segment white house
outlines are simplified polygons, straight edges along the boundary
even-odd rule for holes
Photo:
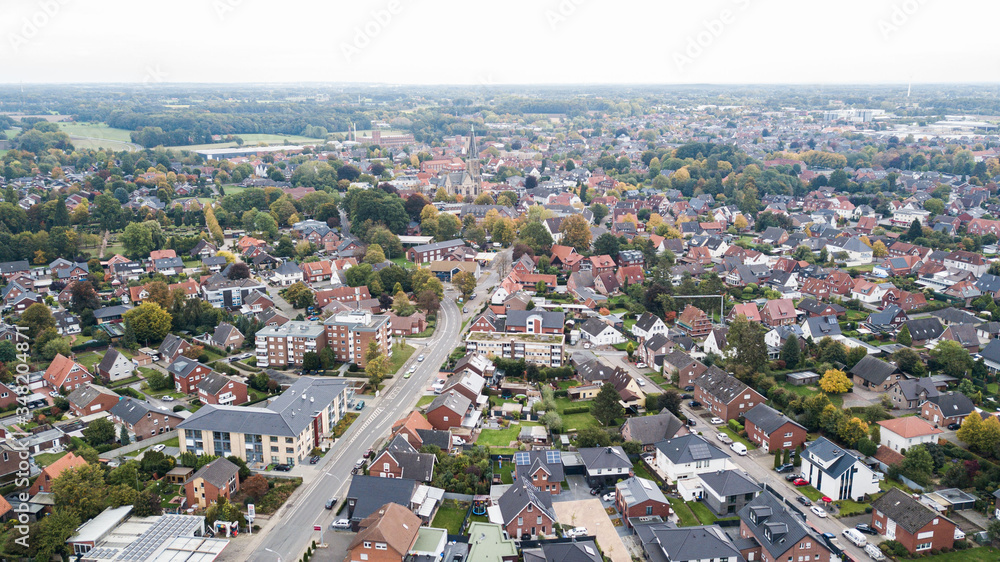
[[[705,354],[714,354],[720,356],[731,356],[734,350],[724,351],[727,344],[727,334],[728,330],[725,328],[714,328],[708,335],[703,345],[703,350]]]
[[[938,436],[944,432],[918,416],[908,416],[910,417],[895,418],[878,422],[881,427],[880,434],[880,444],[903,454],[913,446],[930,443],[937,443]]]
[[[658,334],[668,336],[668,328],[661,318],[648,312],[643,313],[632,327],[631,332],[635,337],[642,341]]]
[[[873,262],[873,250],[857,237],[845,238],[831,240],[827,245],[827,249],[830,256],[834,256],[839,253],[844,253],[847,257],[846,261],[850,264],[865,264]]]
[[[662,441],[656,444],[655,466],[657,470],[667,481],[671,482],[688,479],[700,474],[729,469],[729,455],[700,435],[696,434],[688,434],[672,439]]]
[[[100,377],[107,382],[112,382],[126,379],[132,376],[136,365],[127,357],[113,348],[109,348],[100,362],[95,367],[96,375]]]
[[[274,270],[271,279],[274,284],[278,286],[289,286],[297,282],[305,281],[302,269],[294,262],[290,261],[286,261],[280,266]]]
[[[591,318],[584,323],[581,327],[581,338],[598,346],[623,343],[627,340],[622,333],[612,326],[596,318]]]
[[[801,472],[804,479],[824,495],[837,500],[847,499],[861,502],[866,495],[878,493],[882,474],[871,469],[859,458],[824,437],[821,437],[808,445],[802,454]]]
[[[908,227],[915,220],[919,220],[921,225],[926,225],[931,212],[920,209],[916,209],[904,207],[894,211],[891,221],[893,226]]]

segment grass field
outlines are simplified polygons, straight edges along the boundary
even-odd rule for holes
[[[93,371],[93,367],[103,359],[103,355],[95,352],[87,352],[77,356],[75,361],[88,368],[89,371]]]
[[[679,519],[679,526],[696,526],[700,524],[697,518],[686,503],[680,498],[668,497],[667,498],[673,510],[677,515]]]
[[[426,395],[428,396],[423,396],[418,400],[417,405],[418,408],[430,404],[437,397],[433,395]]]
[[[933,562],[994,562],[1000,559],[1000,549],[992,547],[981,547],[960,551],[952,551],[931,556],[921,558]]]
[[[700,521],[702,525],[710,525],[715,523],[718,519],[705,504],[695,501],[687,502],[687,504],[690,509]]]
[[[510,443],[517,440],[521,427],[526,426],[541,425],[533,422],[521,422],[521,424],[513,424],[506,429],[498,430],[494,430],[486,429],[482,431],[475,445],[486,445],[494,447],[509,447]]]
[[[719,425],[721,426],[716,426],[720,432],[726,433],[730,438],[737,442],[744,444],[748,450],[753,450],[757,448],[757,446],[749,440],[742,437],[738,434],[733,431],[726,425]]]
[[[777,382],[777,385],[789,392],[805,397],[809,397],[813,395],[821,392],[815,385],[794,385],[785,381]],[[831,402],[833,404],[839,408],[843,406],[843,397],[840,395],[831,395],[827,395]]]
[[[292,135],[258,134],[235,134],[244,140],[243,148],[247,148],[255,146],[262,142],[271,145],[296,144],[314,144],[325,141],[325,139],[321,139]],[[217,143],[194,145],[171,146],[165,148],[176,150],[205,150],[217,148],[229,148],[238,146],[236,142],[230,142],[228,143]]]
[[[41,467],[47,466],[51,464],[62,457],[67,454],[68,451],[64,451],[59,453],[42,453],[34,455],[35,462]]]
[[[406,345],[400,346],[396,344],[393,348],[393,354],[390,360],[389,373],[397,373],[403,364],[411,357],[415,350],[414,346]]]
[[[448,533],[454,535],[458,535],[463,521],[468,510],[468,506],[460,503],[448,501],[438,511],[434,518],[431,526],[437,528],[443,528],[448,529]]]
[[[123,129],[113,128],[103,123],[71,122],[59,122],[60,129],[71,136],[88,137],[124,143],[131,143],[130,131]]]

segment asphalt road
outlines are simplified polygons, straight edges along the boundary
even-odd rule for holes
[[[261,533],[263,537],[253,550],[248,560],[272,561],[296,559],[313,539],[319,540],[319,534],[313,530],[313,525],[321,525],[327,535],[333,532],[329,530],[330,523],[335,519],[335,511],[325,509],[325,501],[335,495],[343,502],[355,463],[378,439],[387,435],[392,423],[413,409],[459,339],[462,317],[459,307],[447,295],[442,301],[437,328],[434,335],[428,339],[423,362],[417,362],[418,352],[400,368],[399,373],[382,392],[381,396],[368,402],[362,414],[317,465],[320,475],[304,485],[275,516],[268,526]],[[401,375],[412,365],[418,365],[410,379],[404,379]]]

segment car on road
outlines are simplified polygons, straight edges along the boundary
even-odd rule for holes
[[[947,426],[947,429],[952,430],[956,430],[960,429],[961,425],[960,423],[952,423]]]
[[[794,468],[794,464],[790,463],[787,463],[775,468],[775,471],[780,474],[792,471]]]
[[[172,396],[168,395],[163,396],[161,399],[161,400],[165,402],[171,402],[175,400]]]
[[[412,375],[412,371],[407,371],[403,376],[404,379],[409,379]]]
[[[152,447],[151,450],[155,452],[160,452],[164,450],[166,445],[162,444],[157,444]]]
[[[826,518],[828,515],[826,511],[820,507],[815,505],[810,508],[810,511],[819,517],[824,518]]]
[[[595,496],[599,494],[603,491],[603,487],[597,486],[599,487],[594,487],[590,489],[590,494]]]
[[[328,510],[332,510],[332,508],[336,505],[338,501],[338,497],[332,497],[326,502],[325,507]]]
[[[638,385],[640,386],[644,386],[646,385],[646,381],[643,379],[637,379]]]
[[[345,530],[350,529],[350,521],[347,519],[337,519],[331,523],[331,529],[336,530]]]
[[[422,354],[417,357],[418,362],[422,362],[425,358],[426,357]]]
[[[792,484],[797,487],[799,487],[809,485],[808,481],[800,477],[792,481]]]
[[[274,471],[279,471],[286,472],[290,471],[292,467],[288,464],[279,464],[274,467]]]
[[[804,506],[808,507],[812,505],[811,501],[805,496],[799,496],[796,498],[796,502],[797,501]]]
[[[463,307],[462,312],[464,313],[468,313],[468,307]]]
[[[740,456],[746,456],[748,452],[747,447],[743,443],[735,442],[730,445],[730,448]]]
[[[863,533],[871,535],[875,535],[880,534],[875,530],[870,525],[862,523],[855,526],[855,529]]]
[[[361,400],[357,402],[355,406],[355,410],[360,411],[364,409],[365,403],[363,400]]]
[[[316,464],[321,460],[320,456],[315,455],[309,458],[311,459],[309,460],[310,464]]]
[[[565,532],[565,537],[570,538],[574,538],[579,537],[586,536],[588,531],[585,527],[575,527],[570,529]]]
[[[639,362],[636,364],[636,368],[642,369],[647,367],[647,364],[643,362]]]
[[[723,432],[719,432],[717,435],[717,439],[725,444],[731,444],[734,442],[733,441],[727,434]]]
[[[693,418],[689,418],[687,421],[687,425],[691,427],[694,427],[696,424],[696,420]]]
[[[712,417],[710,421],[711,424],[716,425],[720,425],[724,423],[724,422],[725,421],[718,417]]]
[[[693,400],[689,402],[689,406],[693,408],[697,408],[701,406],[701,403],[695,400]]]
[[[602,500],[608,502],[612,502],[616,500],[616,492],[612,491],[602,496]]]

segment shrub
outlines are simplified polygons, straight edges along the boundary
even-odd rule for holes
[[[727,425],[733,431],[738,433],[744,430],[744,426],[740,424],[737,420],[734,419],[729,421]]]
[[[565,408],[561,413],[563,415],[567,415],[583,413],[588,413],[591,409],[589,405],[587,406],[574,406]]]
[[[179,412],[185,410],[185,407],[182,405],[175,405],[172,409],[173,412]]]

